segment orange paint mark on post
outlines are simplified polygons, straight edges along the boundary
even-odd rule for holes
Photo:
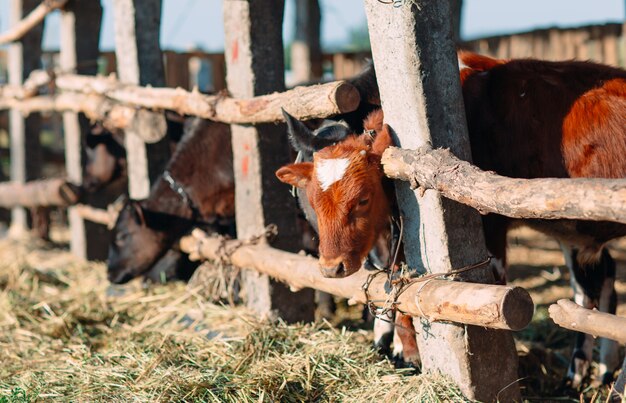
[[[249,172],[249,167],[250,159],[249,155],[248,155],[251,148],[249,144],[246,143],[242,145],[245,152],[245,154],[242,159],[241,166],[241,170],[242,176],[247,177]]]
[[[234,63],[237,61],[238,57],[238,41],[235,39],[232,44],[231,47],[231,62]]]
[[[248,157],[247,155],[243,157],[241,165],[241,170],[242,176],[247,177],[249,170],[249,155]]]

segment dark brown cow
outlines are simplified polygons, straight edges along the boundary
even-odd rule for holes
[[[95,125],[85,137],[84,150],[85,148],[87,158],[83,175],[83,188],[88,192],[92,193],[97,191],[117,180],[125,180],[126,176],[126,152],[123,143],[123,139],[122,135],[112,133],[106,130],[99,125]]]
[[[147,272],[155,263],[167,253],[182,236],[196,225],[203,224],[218,232],[232,232],[234,215],[234,179],[230,129],[228,125],[199,119],[189,121],[182,139],[164,173],[154,184],[147,199],[143,201],[130,200],[126,202],[120,213],[112,233],[112,240],[109,251],[108,268],[109,280],[114,283],[124,283]]]
[[[463,91],[474,164],[485,170],[492,170],[502,175],[520,178],[563,177],[623,177],[626,169],[626,71],[588,62],[549,62],[533,60],[500,61],[468,53],[460,55]],[[324,275],[341,277],[357,271],[369,253],[367,249],[373,247],[385,232],[381,230],[382,223],[390,218],[381,196],[385,193],[384,182],[373,180],[380,175],[380,166],[376,165],[383,144],[388,143],[383,125],[377,127],[375,140],[353,137],[317,153],[313,162],[289,165],[280,169],[277,174],[282,181],[305,189],[311,205],[315,211],[320,231],[320,267]],[[527,220],[523,222],[555,237],[561,242],[572,277],[577,302],[588,307],[595,306],[604,311],[615,312],[616,297],[613,285],[614,281],[615,263],[603,248],[607,241],[626,234],[626,226],[620,224],[562,220]],[[505,264],[506,232],[513,220],[500,216],[490,215],[483,218],[487,247],[501,264]],[[574,386],[578,386],[591,360],[592,338],[581,336],[578,340],[569,374]],[[600,374],[605,382],[612,379],[612,373],[617,365],[616,343],[602,340]],[[381,218],[373,215],[388,214]]]
[[[112,183],[119,180],[126,180],[126,153],[122,131],[112,132],[107,130],[99,124],[94,124],[85,136],[84,147],[86,154],[86,162],[83,174],[83,188],[88,192],[95,192]],[[166,112],[167,132],[172,154],[176,151],[176,147],[182,136],[185,118],[173,112]]]

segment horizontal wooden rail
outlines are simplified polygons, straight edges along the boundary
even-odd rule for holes
[[[13,182],[4,182],[0,183],[0,207],[7,208],[11,208],[19,206],[27,207],[48,206],[68,206],[78,202],[80,195],[80,187],[63,179],[48,179],[46,180],[40,180],[23,183]]]
[[[270,94],[247,99],[236,99],[223,95],[204,95],[196,91],[187,91],[183,89],[142,87],[121,83],[114,76],[104,77],[93,77],[67,74],[56,77],[56,87],[62,90],[101,95],[125,104],[143,108],[172,110],[184,115],[191,115],[226,123],[252,124],[284,121],[280,108],[284,108],[299,119],[322,118],[355,110],[359,104],[360,96],[355,87],[344,81],[340,81],[304,87],[299,87],[283,92]]]
[[[565,219],[577,219],[626,223],[626,179],[573,178],[519,179],[504,177],[491,172],[483,171],[468,162],[458,159],[448,150],[423,148],[416,150],[408,150],[391,147],[383,155],[382,161],[386,175],[392,178],[410,181],[412,188],[434,189],[442,193],[445,197],[473,207],[483,214],[494,213],[516,218]]]
[[[181,250],[190,254],[191,259],[226,259],[235,266],[254,270],[271,276],[290,285],[294,290],[308,287],[323,291],[361,303],[366,303],[368,299],[362,286],[368,282],[367,293],[371,302],[380,307],[385,306],[390,297],[385,290],[386,275],[378,275],[368,279],[372,272],[361,270],[347,278],[335,279],[323,277],[318,268],[318,261],[313,258],[283,251],[261,244],[243,244],[238,240],[226,241],[216,237],[210,237],[196,228],[190,236],[184,237],[180,243]],[[498,329],[520,330],[530,322],[534,308],[530,295],[523,288],[491,285],[467,283],[445,280],[433,279],[422,282],[416,282],[409,285],[400,293],[396,302],[399,310],[413,316],[419,316],[442,321],[452,321]]]
[[[5,32],[0,35],[0,45],[8,44],[8,43],[16,41],[20,39],[33,28],[43,21],[46,16],[53,11],[62,7],[66,4],[68,0],[43,0],[42,2],[17,24]]]
[[[125,129],[129,127],[133,122],[137,113],[137,109],[127,106],[118,104],[110,100],[103,96],[93,94],[67,93],[51,96],[43,95],[24,99],[10,98],[0,98],[0,109],[4,109],[15,108],[25,115],[37,112],[68,112],[84,113],[89,119],[102,122],[103,126],[109,130]]]
[[[145,129],[137,131],[145,142],[152,142],[160,140],[160,136],[146,132],[145,128],[153,125],[140,124],[141,120],[151,119],[151,114],[147,109],[158,110],[171,110],[184,115],[190,115],[227,123],[253,124],[278,122],[284,120],[281,108],[288,110],[292,115],[300,119],[322,118],[355,110],[360,102],[360,96],[355,87],[344,81],[340,81],[304,87],[298,87],[284,92],[271,94],[245,99],[236,99],[223,95],[205,95],[195,91],[187,91],[180,88],[162,88],[142,87],[120,83],[114,76],[84,76],[72,74],[62,74],[54,78],[54,85],[60,92],[55,95],[36,96],[38,88],[51,82],[52,78],[46,71],[34,71],[24,86],[11,86],[7,85],[0,87],[0,109],[16,108],[26,115],[36,112],[62,112],[67,111],[83,113],[90,119],[100,121],[108,130],[125,129],[132,125],[138,125]]]
[[[91,206],[82,204],[79,204],[74,207],[80,217],[86,220],[96,223],[100,224],[105,225],[109,228],[113,227],[117,218],[118,213],[111,208],[103,209],[95,208]]]
[[[48,84],[52,81],[52,78],[48,72],[41,70],[34,70],[29,76],[25,82],[21,85],[13,85],[9,84],[0,86],[0,100],[7,99],[14,99],[18,100],[28,98],[36,95],[41,87]]]
[[[587,333],[597,337],[603,337],[617,341],[622,344],[626,344],[626,317],[622,317],[593,310],[586,309],[579,305],[567,299],[562,299],[549,307],[549,312],[550,316],[557,325],[572,330]]]

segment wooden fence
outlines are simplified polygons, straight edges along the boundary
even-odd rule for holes
[[[232,264],[246,268],[244,279],[249,305],[263,315],[278,315],[290,321],[312,319],[313,295],[302,287],[314,287],[362,302],[368,299],[362,284],[368,282],[369,301],[382,308],[398,302],[407,313],[426,319],[420,324],[429,336],[418,338],[424,369],[449,374],[469,398],[488,401],[519,400],[515,346],[510,332],[526,325],[532,315],[532,302],[523,289],[483,284],[489,279],[482,270],[462,278],[473,283],[444,280],[455,266],[481,262],[486,254],[478,212],[466,206],[447,202],[439,192],[422,192],[409,186],[415,172],[396,168],[397,177],[406,180],[397,184],[400,206],[408,217],[428,216],[431,224],[422,229],[415,227],[417,220],[407,220],[406,233],[422,234],[423,249],[416,237],[407,237],[405,247],[409,266],[416,267],[422,258],[428,259],[432,277],[395,296],[386,289],[383,279],[372,279],[363,272],[343,280],[324,279],[316,272],[316,260],[296,254],[299,249],[295,207],[284,187],[265,178],[288,161],[289,154],[284,125],[251,125],[282,120],[277,108],[288,103],[306,105],[293,113],[301,117],[320,117],[353,110],[359,95],[345,82],[285,91],[282,36],[283,0],[260,2],[230,0],[224,3],[226,57],[211,60],[227,71],[225,82],[211,84],[226,86],[230,97],[212,98],[193,92],[163,88],[169,81],[190,85],[189,70],[172,68],[177,63],[190,65],[188,57],[160,52],[157,39],[160,26],[160,0],[117,0],[113,7],[116,20],[116,57],[107,56],[106,70],[116,69],[120,80],[90,77],[96,73],[97,47],[102,11],[99,2],[69,2],[62,11],[60,74],[44,84],[56,83],[56,92],[39,97],[22,82],[34,68],[26,68],[25,60],[40,53],[41,37],[27,38],[35,29],[19,34],[9,54],[9,86],[2,88],[0,103],[10,109],[12,186],[21,187],[26,180],[26,119],[19,111],[55,110],[63,113],[68,180],[40,185],[52,203],[67,205],[77,200],[65,194],[81,181],[81,113],[87,113],[90,101],[109,111],[96,118],[105,119],[116,107],[124,118],[135,123],[125,125],[125,143],[128,155],[129,191],[132,197],[143,198],[170,155],[162,141],[163,133],[152,133],[150,143],[145,142],[146,114],[152,119],[162,118],[162,109],[172,109],[231,123],[236,185],[236,215],[238,236],[244,241],[263,232],[268,224],[276,224],[281,231],[271,247],[264,243],[242,246],[239,241],[228,258]],[[420,7],[397,7],[375,0],[365,2],[386,122],[393,127],[404,149],[427,144],[450,147],[453,154],[463,159],[469,158],[469,143],[462,114],[442,113],[456,110],[461,96],[450,26],[450,3],[436,0],[423,1]],[[72,206],[69,213],[74,253],[85,256],[90,242],[104,242],[83,223],[84,208]],[[197,232],[182,242],[183,249],[199,257],[216,258],[218,250],[231,247]],[[13,0],[12,25],[18,27],[23,15],[40,4],[31,0]],[[391,150],[386,153],[386,166],[407,158],[407,150]],[[18,231],[27,228],[22,209],[17,206],[12,224]],[[623,181],[607,182],[608,192],[625,192],[626,185]],[[431,105],[428,115],[423,107],[432,97],[443,101]],[[459,221],[465,223],[462,229],[455,228],[454,242],[447,235]],[[617,197],[613,210],[624,211],[623,198]],[[425,87],[420,78],[427,71],[432,85]],[[164,68],[159,59],[179,60]],[[30,199],[42,194],[38,189],[29,189]],[[268,273],[289,284],[291,288],[268,277]],[[433,116],[445,116],[446,122],[431,120]],[[219,111],[219,102],[232,106]],[[10,206],[28,204],[15,199]],[[420,60],[420,54],[429,54],[429,59]],[[608,219],[599,211],[596,219]],[[622,216],[607,218],[625,221]],[[419,150],[411,158],[420,159]],[[143,110],[139,115],[127,111]],[[422,177],[419,184],[430,182]]]
[[[626,52],[624,44],[624,24],[610,23],[602,25],[596,25],[562,29],[558,28],[550,28],[534,30],[529,32],[483,38],[462,43],[461,47],[470,50],[500,58],[522,58],[531,57],[548,60],[564,60],[569,59],[590,60],[616,66],[626,66]]]

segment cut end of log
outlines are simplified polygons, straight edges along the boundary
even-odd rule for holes
[[[73,205],[77,203],[80,199],[82,193],[82,189],[81,187],[69,182],[64,182],[59,188],[59,194],[62,199],[69,205]]]
[[[360,102],[360,95],[357,89],[352,85],[346,82],[339,85],[334,93],[334,101],[337,106],[339,113],[351,112],[357,109]]]
[[[502,306],[502,315],[511,330],[516,331],[522,330],[531,322],[534,312],[534,304],[530,295],[524,288],[518,287],[510,288],[510,291],[505,294]]]

